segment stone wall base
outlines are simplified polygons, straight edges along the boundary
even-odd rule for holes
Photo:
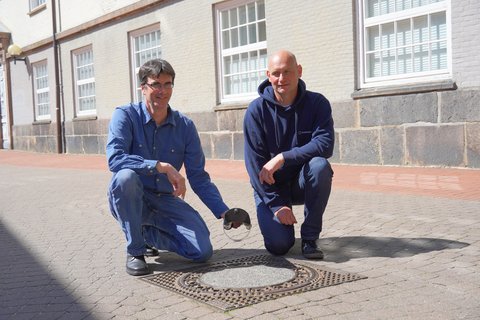
[[[368,98],[344,102],[332,102],[332,108],[335,122],[336,138],[334,154],[330,160],[332,163],[409,166],[424,166],[480,168],[480,94],[480,90],[459,91],[453,91],[422,93],[398,96]],[[196,124],[206,158],[211,159],[242,160],[244,143],[243,138],[243,118],[246,106],[235,109],[226,109],[209,112],[187,114]],[[78,120],[64,123],[64,149],[66,153],[89,154],[104,154],[108,131],[108,119]],[[53,123],[14,126],[14,143],[15,149],[39,152],[56,152],[56,129]]]

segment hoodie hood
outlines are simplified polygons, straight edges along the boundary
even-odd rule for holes
[[[270,113],[273,120],[273,132],[275,139],[276,152],[280,152],[286,150],[288,150],[298,143],[296,134],[298,127],[298,113],[301,112],[301,102],[306,94],[306,84],[299,78],[297,96],[293,104],[288,106],[283,106],[276,101],[274,91],[272,86],[268,79],[264,80],[258,88],[258,92],[261,98],[263,98],[265,102],[266,112]]]
[[[258,94],[264,99],[270,103],[276,105],[280,106],[280,104],[276,101],[274,91],[272,86],[268,79],[266,79],[259,85],[258,90]],[[295,107],[302,100],[305,95],[306,91],[306,86],[304,81],[300,79],[298,81],[298,87],[297,96],[294,102],[291,106],[291,107]]]

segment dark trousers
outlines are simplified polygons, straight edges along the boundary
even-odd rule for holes
[[[301,226],[301,238],[304,240],[314,240],[318,239],[322,228],[322,223],[323,215],[329,199],[332,183],[333,171],[329,163],[325,158],[319,157],[315,157],[302,167],[297,177],[291,184],[291,203],[295,205],[304,204],[304,220]],[[254,190],[254,195],[257,211],[257,216],[260,229],[264,239],[265,248],[271,253],[275,255],[285,255],[295,243],[294,225],[283,225],[275,218],[274,214],[263,201],[259,195]]]

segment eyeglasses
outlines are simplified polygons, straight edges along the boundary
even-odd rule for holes
[[[172,89],[174,86],[175,85],[171,82],[169,82],[162,84],[158,82],[153,82],[151,83],[146,83],[144,84],[148,86],[153,90],[158,90],[165,89],[163,90]]]

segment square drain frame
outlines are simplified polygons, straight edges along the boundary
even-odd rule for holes
[[[357,274],[334,271],[324,267],[302,261],[269,255],[258,255],[233,259],[200,266],[150,275],[139,279],[153,285],[161,287],[217,308],[223,311],[227,311],[294,294],[315,290],[326,287],[368,278]],[[227,268],[236,268],[254,266],[259,265],[291,269],[296,273],[292,279],[278,284],[258,287],[236,288],[230,288],[214,287],[203,283],[200,279],[203,274],[210,272],[223,270]]]

